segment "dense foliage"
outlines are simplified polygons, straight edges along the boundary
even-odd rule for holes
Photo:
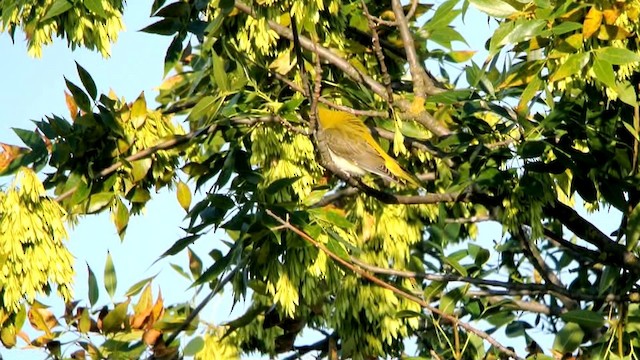
[[[0,166],[5,174],[20,173],[17,182],[0,194],[1,279],[0,341],[12,347],[28,313],[31,325],[45,333],[32,344],[45,347],[56,357],[137,358],[147,352],[160,359],[194,354],[198,359],[233,358],[249,352],[295,357],[310,353],[331,359],[407,356],[406,342],[417,344],[416,359],[541,358],[632,359],[639,349],[640,205],[638,84],[640,77],[639,1],[451,0],[432,5],[415,2],[265,0],[252,2],[190,0],[171,3],[155,0],[150,8],[156,18],[145,32],[174,37],[164,59],[167,76],[158,89],[158,109],[149,109],[143,95],[131,103],[112,94],[99,95],[89,72],[77,65],[82,87],[67,80],[69,119],[54,115],[36,123],[38,131],[17,130],[27,148],[3,144]],[[128,291],[126,301],[97,309],[95,275],[90,271],[89,304],[71,301],[61,320],[33,300],[55,286],[67,298],[72,262],[64,247],[64,221],[81,221],[85,215],[109,210],[119,234],[124,237],[130,215],[139,213],[157,188],[173,186],[190,222],[185,234],[162,256],[188,255],[190,275],[197,290],[210,292],[202,305],[228,288],[235,301],[250,301],[245,315],[222,324],[197,327],[199,306],[165,305],[160,295],[154,300],[146,278]],[[0,30],[25,32],[34,54],[56,34],[105,54],[121,26],[122,2],[53,0],[0,2]],[[351,177],[337,169],[327,155],[327,144],[317,134],[317,103],[363,117],[384,149],[422,182],[422,189],[389,182],[375,176]],[[470,7],[480,10],[495,30],[484,44],[489,56],[478,64],[455,21],[471,14]],[[221,237],[228,251],[211,250],[213,265],[207,268],[189,246],[201,238]],[[607,235],[575,209],[608,212],[620,225],[616,232]],[[503,226],[493,245],[477,241],[483,220]],[[510,348],[493,337],[501,333],[524,340],[528,348]],[[542,330],[554,336],[553,344],[538,344],[532,334]],[[69,332],[82,335],[72,345],[61,346],[58,337]],[[43,268],[39,254],[53,250],[59,257]],[[107,266],[105,288],[113,296],[114,272]],[[192,189],[206,193],[202,200],[192,204]],[[48,165],[42,184],[33,176]]]

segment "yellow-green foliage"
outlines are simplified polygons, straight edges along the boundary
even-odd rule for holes
[[[71,1],[61,0],[28,1],[22,0],[5,0],[0,2],[0,32],[11,31],[15,28],[21,28],[26,35],[29,55],[37,57],[42,56],[42,46],[51,44],[54,36],[65,37],[72,48],[79,46],[97,50],[105,57],[109,56],[111,42],[117,41],[118,33],[124,29],[122,18],[122,12],[124,4],[123,0],[108,0],[79,2],[74,6]]]
[[[268,197],[273,201],[279,202],[303,199],[308,196],[320,172],[320,168],[315,159],[315,154],[313,144],[307,136],[300,134],[292,134],[282,128],[264,126],[254,130],[251,135],[252,143],[252,153],[251,162],[263,168],[263,178],[262,187],[264,188],[276,180],[285,178],[300,177],[292,186],[281,190],[275,194],[263,194]]]
[[[205,343],[203,349],[195,355],[195,360],[226,360],[239,359],[240,357],[239,351],[235,344],[235,335],[233,334],[222,339],[225,329],[220,327],[213,329],[205,336]]]
[[[252,9],[263,16],[257,18],[248,17],[242,22],[242,26],[235,32],[236,42],[239,49],[252,58],[268,55],[277,55],[276,45],[280,37],[276,32],[269,28],[268,21],[273,21],[283,26],[289,26],[292,16],[299,20],[304,18],[306,22],[301,27],[312,34],[325,35],[324,31],[318,32],[316,25],[321,28],[326,26],[326,20],[321,19],[319,11],[328,11],[332,17],[336,17],[341,3],[335,0],[326,2],[322,0],[311,1],[293,0],[257,0]],[[220,9],[211,13],[213,18],[227,16]],[[343,37],[336,37],[332,39],[343,43]],[[233,11],[232,15],[237,17],[238,13]]]
[[[146,101],[142,93],[138,99],[129,106],[123,106],[120,121],[126,135],[127,139],[131,139],[128,153],[132,154],[152,147],[173,136],[184,134],[184,130],[178,125],[172,124],[171,117],[163,115],[161,111],[157,110],[149,110],[146,105]],[[151,158],[153,162],[149,161],[149,165],[154,164],[151,168],[153,179],[160,182],[155,187],[160,187],[169,183],[173,176],[178,165],[178,157],[179,149],[174,149],[170,150],[161,150],[154,153]]]
[[[0,283],[2,298],[2,308],[16,312],[22,300],[33,301],[37,295],[46,292],[52,284],[56,284],[59,294],[66,300],[71,300],[71,288],[74,272],[72,267],[73,258],[62,242],[68,236],[64,226],[65,212],[55,201],[45,196],[45,189],[33,171],[23,168],[7,191],[0,194]]]

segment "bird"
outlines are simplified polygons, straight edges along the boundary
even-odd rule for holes
[[[348,112],[337,110],[333,110],[321,105],[317,109],[317,119],[319,123],[319,135],[324,137],[333,163],[341,170],[351,175],[360,176],[370,173],[377,175],[389,181],[400,183],[407,182],[416,187],[421,187],[417,180],[400,166],[397,161],[385,152],[372,136],[368,128],[360,118]]]

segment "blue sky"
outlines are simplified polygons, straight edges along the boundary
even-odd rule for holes
[[[57,40],[54,45],[45,48],[41,60],[28,57],[22,33],[16,33],[16,43],[12,44],[8,35],[0,33],[0,64],[3,69],[12,69],[3,74],[3,84],[0,88],[0,142],[19,144],[19,140],[9,128],[15,127],[29,129],[35,128],[29,120],[39,120],[45,115],[54,113],[68,118],[64,97],[64,76],[79,85],[74,60],[91,73],[101,93],[106,93],[111,89],[131,102],[144,90],[148,102],[152,102],[155,95],[154,87],[162,81],[164,53],[171,38],[141,33],[137,31],[153,21],[149,17],[150,1],[129,1],[125,10],[125,24],[127,29],[113,46],[112,57],[104,60],[99,54],[81,49],[72,52],[63,40]],[[169,304],[187,300],[189,283],[166,265],[170,262],[186,267],[186,253],[151,266],[161,253],[185,234],[178,228],[184,215],[173,193],[165,192],[156,195],[144,214],[131,219],[126,238],[121,242],[107,214],[86,217],[71,231],[68,246],[76,258],[76,298],[87,299],[87,274],[85,262],[89,264],[98,277],[100,286],[107,252],[111,251],[119,281],[116,301],[121,301],[126,290],[138,280],[160,273],[154,288],[156,294],[160,284],[165,302]],[[483,16],[465,24],[471,48],[480,51],[490,31]],[[205,318],[218,322],[227,317],[231,308],[229,301],[216,298],[203,314]],[[39,350],[0,350],[5,360],[22,359],[44,359],[45,353]],[[204,261],[208,260],[207,252],[220,243],[213,234],[197,243],[194,249]],[[481,241],[488,245],[502,236],[500,226],[482,226]],[[595,220],[607,234],[617,226],[617,215],[613,221],[607,214],[600,214]],[[61,313],[61,301],[54,298],[42,300]],[[112,303],[103,289],[98,305]],[[0,178],[0,184],[7,184],[11,178]],[[467,14],[468,22],[477,14]],[[475,59],[481,63],[483,59]]]

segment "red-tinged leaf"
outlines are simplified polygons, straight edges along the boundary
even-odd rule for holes
[[[91,101],[88,95],[80,88],[65,77],[65,82],[67,87],[73,96],[74,100],[78,107],[86,113],[92,112],[91,111],[92,106]]]
[[[72,95],[66,91],[64,92],[65,96],[65,101],[70,114],[72,120],[75,120],[78,115],[78,107]]]

